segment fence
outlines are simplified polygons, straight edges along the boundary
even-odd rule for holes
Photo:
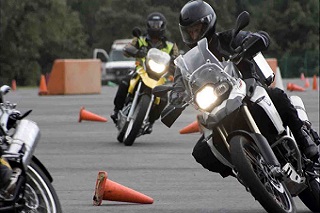
[[[278,64],[281,71],[281,74],[283,78],[293,78],[300,77],[301,73],[304,73],[304,75],[309,77],[315,75],[319,76],[319,51],[311,51],[301,54],[293,54],[289,55],[289,54],[285,55],[281,58],[278,59]]]

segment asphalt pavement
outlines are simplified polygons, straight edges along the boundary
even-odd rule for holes
[[[38,123],[41,131],[41,139],[35,154],[47,168],[50,172],[54,179],[53,184],[58,194],[64,213],[110,212],[115,213],[121,212],[148,213],[217,213],[260,213],[265,212],[259,203],[232,177],[223,178],[202,168],[191,156],[192,149],[199,137],[199,133],[180,135],[178,131],[195,120],[197,112],[193,108],[188,108],[171,128],[167,128],[159,121],[155,123],[152,134],[143,136],[137,139],[133,146],[127,147],[116,141],[117,130],[110,118],[113,107],[113,100],[117,87],[103,86],[100,94],[85,95],[39,96],[37,88],[22,88],[18,86],[17,90],[8,94],[6,99],[18,104],[17,108],[23,112],[29,109],[34,110],[28,118]],[[144,194],[154,199],[154,204],[140,204],[103,200],[102,206],[93,206],[92,201],[96,179],[99,171],[107,171],[108,179]],[[310,119],[315,129],[319,132],[319,92],[309,88],[304,92],[286,92],[290,95],[299,95],[303,99]],[[84,121],[79,122],[79,114],[81,107],[97,115],[107,118],[107,122]],[[309,212],[302,202],[295,197],[298,212]],[[302,84],[299,79],[288,79],[283,81],[285,86],[288,81]]]

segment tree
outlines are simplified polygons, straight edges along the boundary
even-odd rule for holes
[[[36,0],[31,1],[25,0],[12,0],[8,1],[1,1],[1,11],[0,54],[0,78],[2,82],[7,84],[14,78],[19,85],[36,85],[41,73],[45,73],[50,71],[54,60],[58,58],[66,58],[70,57],[75,58],[79,57],[88,52],[85,43],[86,36],[83,32],[82,26],[77,13],[71,11],[67,6],[65,1],[57,0],[46,0],[48,1]]]
[[[319,0],[304,1],[296,0],[287,1],[276,0],[272,1],[261,1],[257,6],[251,5],[251,12],[255,19],[253,21],[255,26],[269,33],[272,42],[267,54],[278,59],[284,77],[290,77],[299,76],[301,72],[309,72],[309,75],[315,74],[319,74]]]

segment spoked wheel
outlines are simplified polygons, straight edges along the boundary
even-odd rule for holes
[[[140,131],[149,105],[151,99],[149,95],[142,95],[140,98],[140,100],[135,110],[132,118],[129,122],[124,137],[124,144],[127,146],[131,146],[134,142]]]
[[[27,175],[27,179],[25,191],[25,207],[22,212],[43,213],[61,213],[62,211],[60,203],[57,195],[51,183],[46,176],[38,166],[32,161],[28,168]]]
[[[231,139],[230,144],[231,157],[232,161],[236,168],[239,174],[239,177],[245,185],[247,187],[248,187],[251,193],[268,212],[273,213],[275,212],[280,213],[292,213],[296,212],[296,208],[294,204],[293,200],[288,190],[284,184],[279,180],[272,175],[271,168],[265,161],[265,160],[257,146],[246,138],[242,136],[236,136]]]

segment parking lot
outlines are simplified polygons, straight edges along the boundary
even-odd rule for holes
[[[191,154],[194,145],[200,136],[199,132],[180,136],[179,130],[195,120],[197,112],[189,107],[170,129],[166,127],[160,122],[156,122],[152,134],[138,138],[132,147],[126,147],[116,141],[117,131],[109,116],[113,108],[113,100],[117,87],[102,86],[101,94],[88,95],[38,96],[38,88],[19,88],[8,95],[5,99],[18,103],[17,108],[23,112],[29,109],[34,109],[28,119],[36,121],[41,129],[41,140],[36,151],[36,155],[49,170],[54,179],[54,184],[61,202],[64,212],[69,213],[101,212],[110,212],[169,213],[210,213],[222,212],[229,213],[260,213],[265,212],[258,202],[233,178],[229,177],[224,179],[219,176],[204,169],[196,163]],[[104,200],[101,206],[92,206],[92,200],[96,179],[99,171],[107,171],[109,179],[154,198],[154,204],[141,204],[117,202]],[[305,92],[288,92],[289,95],[296,94],[300,95],[305,103],[309,117],[315,129],[319,132],[319,91],[309,90]],[[108,122],[78,121],[81,107],[100,116],[107,118]],[[308,212],[307,208],[295,197],[298,212]],[[299,78],[292,81],[299,83]]]

